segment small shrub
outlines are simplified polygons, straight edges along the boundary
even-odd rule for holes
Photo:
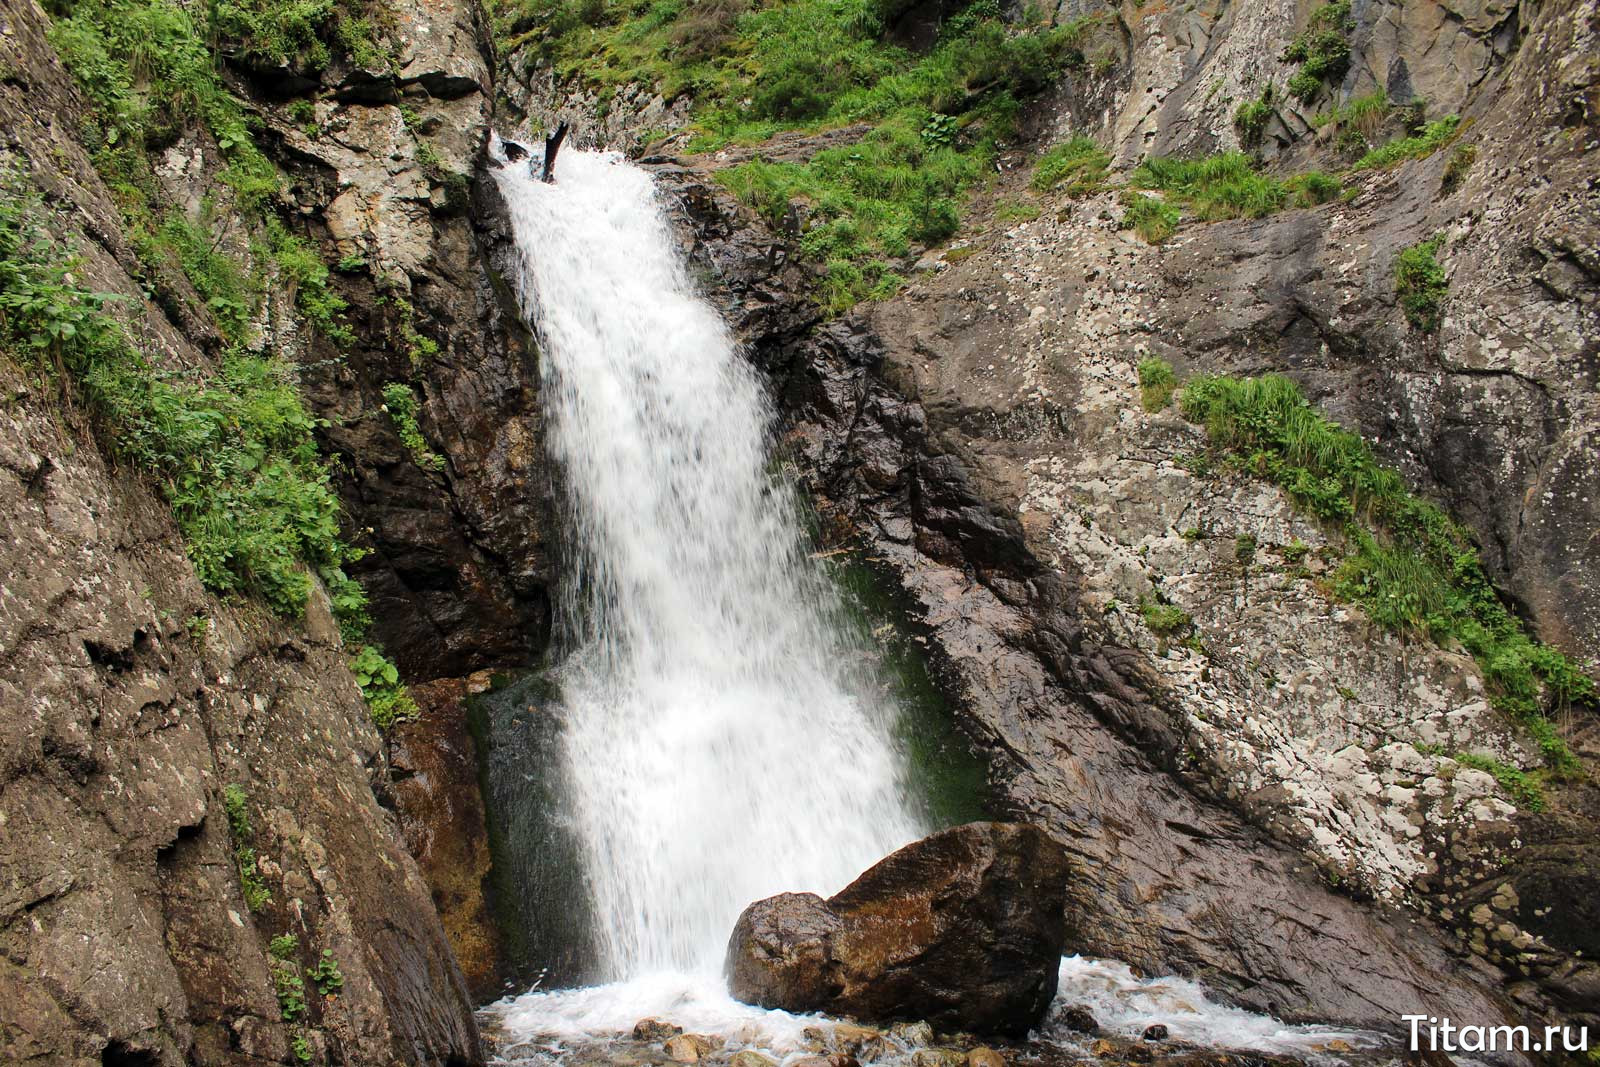
[[[299,944],[298,938],[291,934],[284,934],[270,939],[268,951],[270,956],[275,960],[286,961],[292,958],[298,950]]]
[[[1167,361],[1156,358],[1146,358],[1139,363],[1138,370],[1142,406],[1147,413],[1155,413],[1165,408],[1169,403],[1176,388],[1176,379],[1171,365]]]
[[[1281,549],[1284,559],[1291,564],[1297,564],[1303,561],[1309,553],[1311,547],[1297,536],[1295,539]]]
[[[1395,268],[1396,293],[1407,319],[1414,329],[1424,332],[1435,332],[1442,318],[1441,304],[1448,291],[1448,282],[1443,268],[1437,260],[1436,255],[1444,240],[1443,234],[1403,250],[1396,259]]]
[[[1066,194],[1075,197],[1100,191],[1104,186],[1104,181],[1111,157],[1091,139],[1086,137],[1075,137],[1068,141],[1050,147],[1036,162],[1032,179],[1032,187],[1041,192],[1051,192],[1064,185]]]
[[[1154,599],[1142,598],[1140,602],[1140,612],[1148,628],[1159,637],[1166,638],[1190,631],[1193,624],[1192,617],[1180,607]]]
[[[1477,158],[1477,148],[1473,144],[1458,145],[1453,152],[1442,176],[1442,189],[1446,195],[1452,193],[1461,185]]]
[[[386,732],[399,722],[413,720],[418,716],[419,709],[400,680],[398,669],[376,645],[364,645],[350,661],[350,668],[356,680],[374,723],[380,731]]]
[[[1349,68],[1350,47],[1347,36],[1352,28],[1349,0],[1338,0],[1338,2],[1325,4],[1313,11],[1307,27],[1290,44],[1282,56],[1283,62],[1297,62],[1301,66],[1288,83],[1288,92],[1304,102],[1309,102],[1319,93],[1325,83],[1342,77]]]
[[[1258,545],[1256,536],[1248,534],[1241,534],[1235,538],[1235,557],[1238,562],[1247,566],[1254,560]]]

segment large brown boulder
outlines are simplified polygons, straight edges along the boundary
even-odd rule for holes
[[[730,939],[725,967],[733,996],[748,1003],[798,1012],[821,1011],[872,1020],[925,1019],[941,1029],[1022,1035],[1040,1021],[1054,995],[1066,931],[1063,906],[1070,866],[1064,849],[1039,828],[1025,824],[973,823],[936,833],[893,853],[828,901],[812,894],[786,893],[754,903],[744,911]]]

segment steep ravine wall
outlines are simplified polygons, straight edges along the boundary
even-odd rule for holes
[[[285,72],[230,66],[223,74],[258,125],[257,140],[287,178],[283,217],[338,274],[353,340],[342,352],[294,323],[292,295],[267,267],[254,343],[299,363],[299,389],[321,419],[351,537],[369,553],[353,570],[371,593],[372,638],[388,648],[415,687],[422,717],[380,736],[347,665],[351,655],[319,587],[302,622],[277,621],[260,603],[212,596],[199,583],[167,506],[132,466],[108,460],[111,438],[66,380],[1,359],[0,491],[5,495],[4,581],[0,581],[0,705],[6,755],[0,766],[0,870],[3,874],[0,1058],[9,1063],[160,1065],[295,1061],[297,1038],[318,1062],[467,1065],[483,1057],[471,1007],[499,988],[482,887],[486,863],[473,750],[458,700],[485,668],[525,665],[541,652],[548,632],[547,490],[543,474],[536,354],[490,263],[504,235],[491,182],[474,180],[488,133],[492,51],[476,4],[398,3],[386,9],[387,66],[377,73],[339,64],[300,89],[315,108],[310,120],[281,95]],[[0,149],[10,184],[39,190],[51,235],[79,257],[73,276],[89,289],[120,295],[113,307],[157,366],[215,373],[224,348],[200,297],[174,276],[152,297],[117,205],[79,140],[89,108],[45,36],[51,20],[28,1],[0,8]],[[160,203],[193,214],[212,201],[217,248],[244,261],[256,255],[247,223],[235,218],[218,144],[197,125],[159,149],[154,170]],[[292,961],[310,970],[326,949],[344,984],[288,1022],[270,939],[295,936]],[[416,391],[422,433],[444,462],[428,470],[403,446],[382,394],[394,382]],[[241,890],[237,849],[250,847],[268,900],[252,909]],[[229,830],[229,796],[250,826],[243,841]]]
[[[352,678],[325,596],[314,594],[304,623],[285,626],[254,604],[211,597],[196,578],[168,509],[132,470],[106,461],[92,419],[63,380],[21,370],[8,355],[0,366],[5,401],[0,420],[0,493],[4,494],[0,612],[0,703],[5,755],[0,765],[0,867],[3,878],[0,1057],[9,1063],[163,1065],[285,1061],[298,1034],[313,1053],[361,1063],[465,1064],[481,1056],[471,1005],[425,886],[384,805],[384,747]],[[76,276],[94,290],[124,295],[120,308],[145,346],[169,367],[206,368],[219,350],[191,305],[168,315],[142,298],[117,208],[74,135],[83,114],[77,92],[44,38],[46,18],[31,2],[5,4],[0,123],[7,173],[42,192],[50,230],[77,253]],[[340,996],[315,999],[295,1029],[284,1024],[267,942],[289,933],[307,967],[326,949],[343,975]],[[267,899],[254,913],[244,899],[223,793],[234,786]],[[193,144],[196,159],[214,158],[210,145]]]

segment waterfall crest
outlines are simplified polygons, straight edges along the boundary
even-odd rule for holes
[[[667,971],[719,974],[727,936],[744,905],[786,889],[832,894],[869,865],[922,832],[905,792],[903,760],[893,741],[893,710],[880,694],[858,638],[840,620],[838,599],[808,551],[794,495],[770,472],[772,407],[719,315],[696,295],[649,174],[611,154],[567,149],[559,157],[555,184],[540,183],[524,161],[494,171],[509,208],[521,269],[516,281],[524,312],[540,340],[549,448],[562,473],[571,540],[560,620],[563,655],[557,670],[572,821],[583,850],[604,972],[614,980]]]

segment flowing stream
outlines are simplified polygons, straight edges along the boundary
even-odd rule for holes
[[[753,1009],[729,999],[720,972],[728,935],[746,904],[781,891],[836,892],[877,860],[927,831],[908,794],[906,759],[894,740],[895,717],[862,639],[808,548],[795,494],[771,473],[771,403],[716,312],[696,296],[650,176],[616,155],[568,149],[560,155],[555,184],[540,183],[527,160],[496,167],[519,254],[518,296],[541,343],[549,448],[561,471],[570,533],[556,670],[565,815],[578,845],[602,983],[585,988],[531,991],[490,1008],[503,1033],[533,1058],[627,1030],[650,1014],[778,1054],[795,1052],[815,1019]],[[1063,963],[1063,998],[1091,1003],[1136,1036],[1146,1015],[1207,1043],[1302,1051],[1326,1036],[1212,1004],[1196,987],[1145,984],[1119,965],[1072,960]]]

